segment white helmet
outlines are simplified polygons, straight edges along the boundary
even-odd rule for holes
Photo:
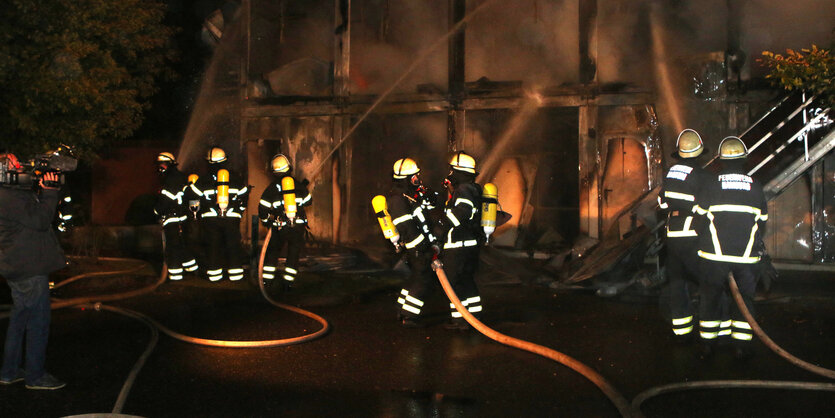
[[[401,158],[396,161],[393,166],[393,179],[404,179],[408,177],[419,173],[421,171],[415,161],[410,158]]]
[[[475,174],[476,166],[475,159],[471,156],[463,152],[458,152],[454,154],[449,163],[452,169],[469,173]]]

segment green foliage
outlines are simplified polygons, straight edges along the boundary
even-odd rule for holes
[[[0,146],[21,154],[44,151],[62,143],[75,147],[81,154],[92,155],[109,142],[130,136],[141,124],[158,79],[171,74],[168,64],[176,57],[169,43],[174,31],[164,25],[165,6],[153,0],[6,0],[0,11]]]
[[[790,91],[799,89],[823,98],[831,105],[835,100],[835,83],[832,82],[835,75],[835,59],[830,55],[828,50],[819,48],[815,44],[809,49],[803,49],[799,52],[788,48],[785,55],[766,51],[762,52],[763,58],[757,60],[770,69],[766,77],[770,79],[776,84]]]

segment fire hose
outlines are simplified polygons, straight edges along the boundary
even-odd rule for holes
[[[556,361],[579,373],[593,383],[605,394],[618,410],[623,417],[642,417],[640,410],[633,408],[625,397],[621,394],[601,375],[586,365],[567,355],[540,345],[508,336],[500,333],[488,327],[476,318],[464,307],[452,288],[448,280],[440,260],[433,260],[432,266],[447,296],[467,322],[482,334],[502,344],[533,353]]]
[[[271,304],[279,308],[291,311],[313,319],[321,324],[322,328],[316,332],[296,337],[282,339],[241,341],[231,340],[219,340],[194,337],[182,334],[172,330],[150,317],[137,312],[124,310],[132,315],[141,317],[167,335],[181,341],[193,344],[216,347],[233,348],[263,348],[283,346],[298,344],[320,338],[329,331],[329,323],[320,316],[300,308],[277,302],[267,294],[263,284],[262,273],[266,249],[270,240],[272,231],[270,230],[267,234],[260,254],[257,279],[259,284],[259,289],[263,297]]]
[[[291,345],[306,342],[321,337],[329,331],[329,324],[324,318],[311,312],[295,307],[277,302],[267,295],[261,279],[266,249],[271,237],[271,229],[266,236],[259,260],[258,275],[259,290],[264,298],[273,305],[311,318],[322,324],[322,328],[316,332],[296,337],[282,339],[242,341],[209,339],[190,336],[172,330],[152,318],[138,312],[122,309],[118,311],[129,312],[129,316],[141,317],[165,334],[175,339],[188,343],[207,346],[231,348],[264,348]],[[166,277],[167,268],[163,264],[163,274],[158,282],[151,286],[135,291],[122,293],[115,295],[76,298],[59,302],[53,305],[59,307],[88,303],[94,301],[113,300],[133,296],[151,291],[163,283]]]
[[[685,382],[654,387],[639,394],[632,402],[632,406],[635,410],[639,410],[642,403],[648,399],[658,395],[686,390],[737,388],[750,389],[814,390],[835,392],[835,384],[828,383],[786,381],[746,380],[714,380],[712,381],[701,381]],[[811,364],[792,355],[772,341],[758,324],[746,306],[734,277],[730,273],[729,278],[729,286],[733,297],[740,311],[759,339],[770,349],[780,356],[797,366],[811,372],[835,380],[835,371]]]
[[[324,318],[299,308],[276,302],[266,294],[261,278],[266,248],[271,237],[271,230],[266,236],[259,261],[258,278],[260,292],[268,302],[280,308],[292,311],[314,319],[322,324],[322,329],[314,333],[292,338],[260,341],[236,341],[207,339],[188,336],[172,330],[147,315],[128,309],[105,305],[100,302],[124,299],[152,292],[167,279],[167,267],[164,263],[159,279],[147,286],[134,290],[112,294],[80,297],[69,299],[61,299],[53,298],[52,310],[71,306],[83,306],[92,308],[98,311],[103,309],[138,320],[147,325],[151,333],[151,338],[145,350],[135,364],[123,385],[113,409],[112,413],[117,414],[121,412],[133,383],[144,364],[156,345],[160,331],[171,337],[184,342],[200,345],[233,348],[264,348],[297,344],[319,338],[329,331],[329,325]],[[136,266],[121,270],[86,273],[73,276],[57,284],[54,288],[58,288],[85,278],[130,274],[143,269],[147,264],[141,263]],[[122,258],[98,258],[113,261],[130,260]],[[11,312],[2,312],[0,318],[7,318]]]
[[[732,295],[739,309],[759,339],[770,349],[780,356],[797,366],[811,372],[831,379],[835,379],[835,371],[814,365],[804,361],[792,355],[771,340],[758,324],[745,305],[735,280],[731,274],[729,277],[729,284]]]

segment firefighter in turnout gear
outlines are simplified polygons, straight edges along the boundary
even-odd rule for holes
[[[206,158],[209,168],[208,174],[201,177],[195,183],[190,185],[192,192],[199,197],[198,224],[202,240],[207,247],[205,264],[207,277],[211,281],[222,280],[225,271],[227,277],[233,281],[241,280],[244,275],[243,261],[244,255],[241,241],[240,222],[247,203],[249,189],[239,177],[227,169],[227,158],[224,150],[218,147],[210,147]]]
[[[287,157],[282,154],[278,154],[272,158],[268,169],[273,174],[274,179],[261,195],[259,206],[259,218],[267,227],[272,228],[272,235],[266,251],[263,269],[264,284],[271,288],[276,278],[281,278],[285,289],[291,288],[297,277],[300,254],[304,246],[304,238],[308,222],[304,207],[310,205],[312,196],[307,189],[307,181],[297,182],[291,173],[292,168]],[[279,254],[286,245],[287,249],[286,259],[283,272],[278,271],[278,264]]]
[[[718,338],[730,335],[734,343],[736,356],[741,359],[749,357],[752,353],[750,343],[753,337],[752,329],[731,299],[728,281],[729,273],[733,275],[748,310],[754,314],[753,302],[757,279],[754,268],[762,256],[755,250],[762,236],[768,216],[766,200],[761,185],[746,174],[743,166],[748,153],[745,145],[738,137],[727,137],[719,144],[719,158],[722,163],[722,170],[703,185],[697,194],[695,211],[705,218],[705,227],[699,231],[700,244],[698,254],[701,258],[700,307],[700,332],[703,355],[709,357]]]
[[[393,184],[387,198],[388,211],[399,238],[392,241],[399,250],[405,252],[406,262],[410,270],[410,275],[407,283],[398,296],[397,301],[401,308],[398,314],[399,323],[405,327],[420,327],[419,319],[428,295],[432,292],[437,283],[430,264],[440,251],[437,238],[432,232],[432,221],[430,217],[430,211],[434,204],[431,191],[424,187],[420,179],[420,169],[414,160],[410,158],[397,159],[393,166]]]
[[[709,175],[701,166],[698,157],[703,154],[704,144],[698,133],[691,129],[685,129],[678,136],[676,146],[677,150],[672,156],[678,160],[669,169],[664,178],[662,188],[658,196],[659,205],[667,218],[665,243],[666,247],[665,267],[669,285],[670,298],[668,302],[671,313],[672,330],[677,340],[683,342],[691,340],[694,329],[694,311],[691,301],[691,287],[698,283],[699,272],[698,239],[693,209],[696,203],[696,194],[699,188],[707,179]]]
[[[164,256],[168,271],[168,275],[171,280],[181,280],[185,272],[195,272],[198,268],[197,261],[185,242],[183,231],[183,226],[187,219],[187,212],[184,200],[185,189],[187,185],[186,175],[178,170],[176,158],[169,151],[158,154],[156,161],[162,184],[154,210],[162,226],[165,242],[165,252]]]
[[[56,229],[60,232],[64,233],[68,232],[73,223],[74,211],[71,194],[67,190],[62,190],[60,199],[56,211],[56,219],[54,223]]]
[[[476,166],[474,158],[463,152],[456,152],[450,160],[450,172],[444,182],[448,192],[448,198],[444,207],[443,262],[451,285],[464,306],[477,317],[482,310],[481,299],[474,278],[479,263],[480,245],[486,241],[481,224],[482,187],[475,182],[476,174]],[[454,305],[450,303],[452,319],[448,328],[459,329],[466,329],[468,326],[461,314],[456,311]]]

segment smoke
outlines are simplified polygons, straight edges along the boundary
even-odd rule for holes
[[[813,43],[823,48],[832,48],[835,44],[835,2],[815,0],[796,0],[785,2],[774,2],[766,0],[751,0],[744,3],[742,22],[743,46],[752,60],[760,56],[762,50],[769,50],[773,52],[782,52],[789,48],[797,50],[811,46]]]
[[[537,87],[553,86],[565,83],[575,83],[578,77],[579,61],[578,45],[579,39],[578,2],[565,0],[525,0],[505,3],[485,11],[484,15],[467,26],[466,50],[467,80],[472,81],[485,77],[494,80],[521,80],[526,86]]]

